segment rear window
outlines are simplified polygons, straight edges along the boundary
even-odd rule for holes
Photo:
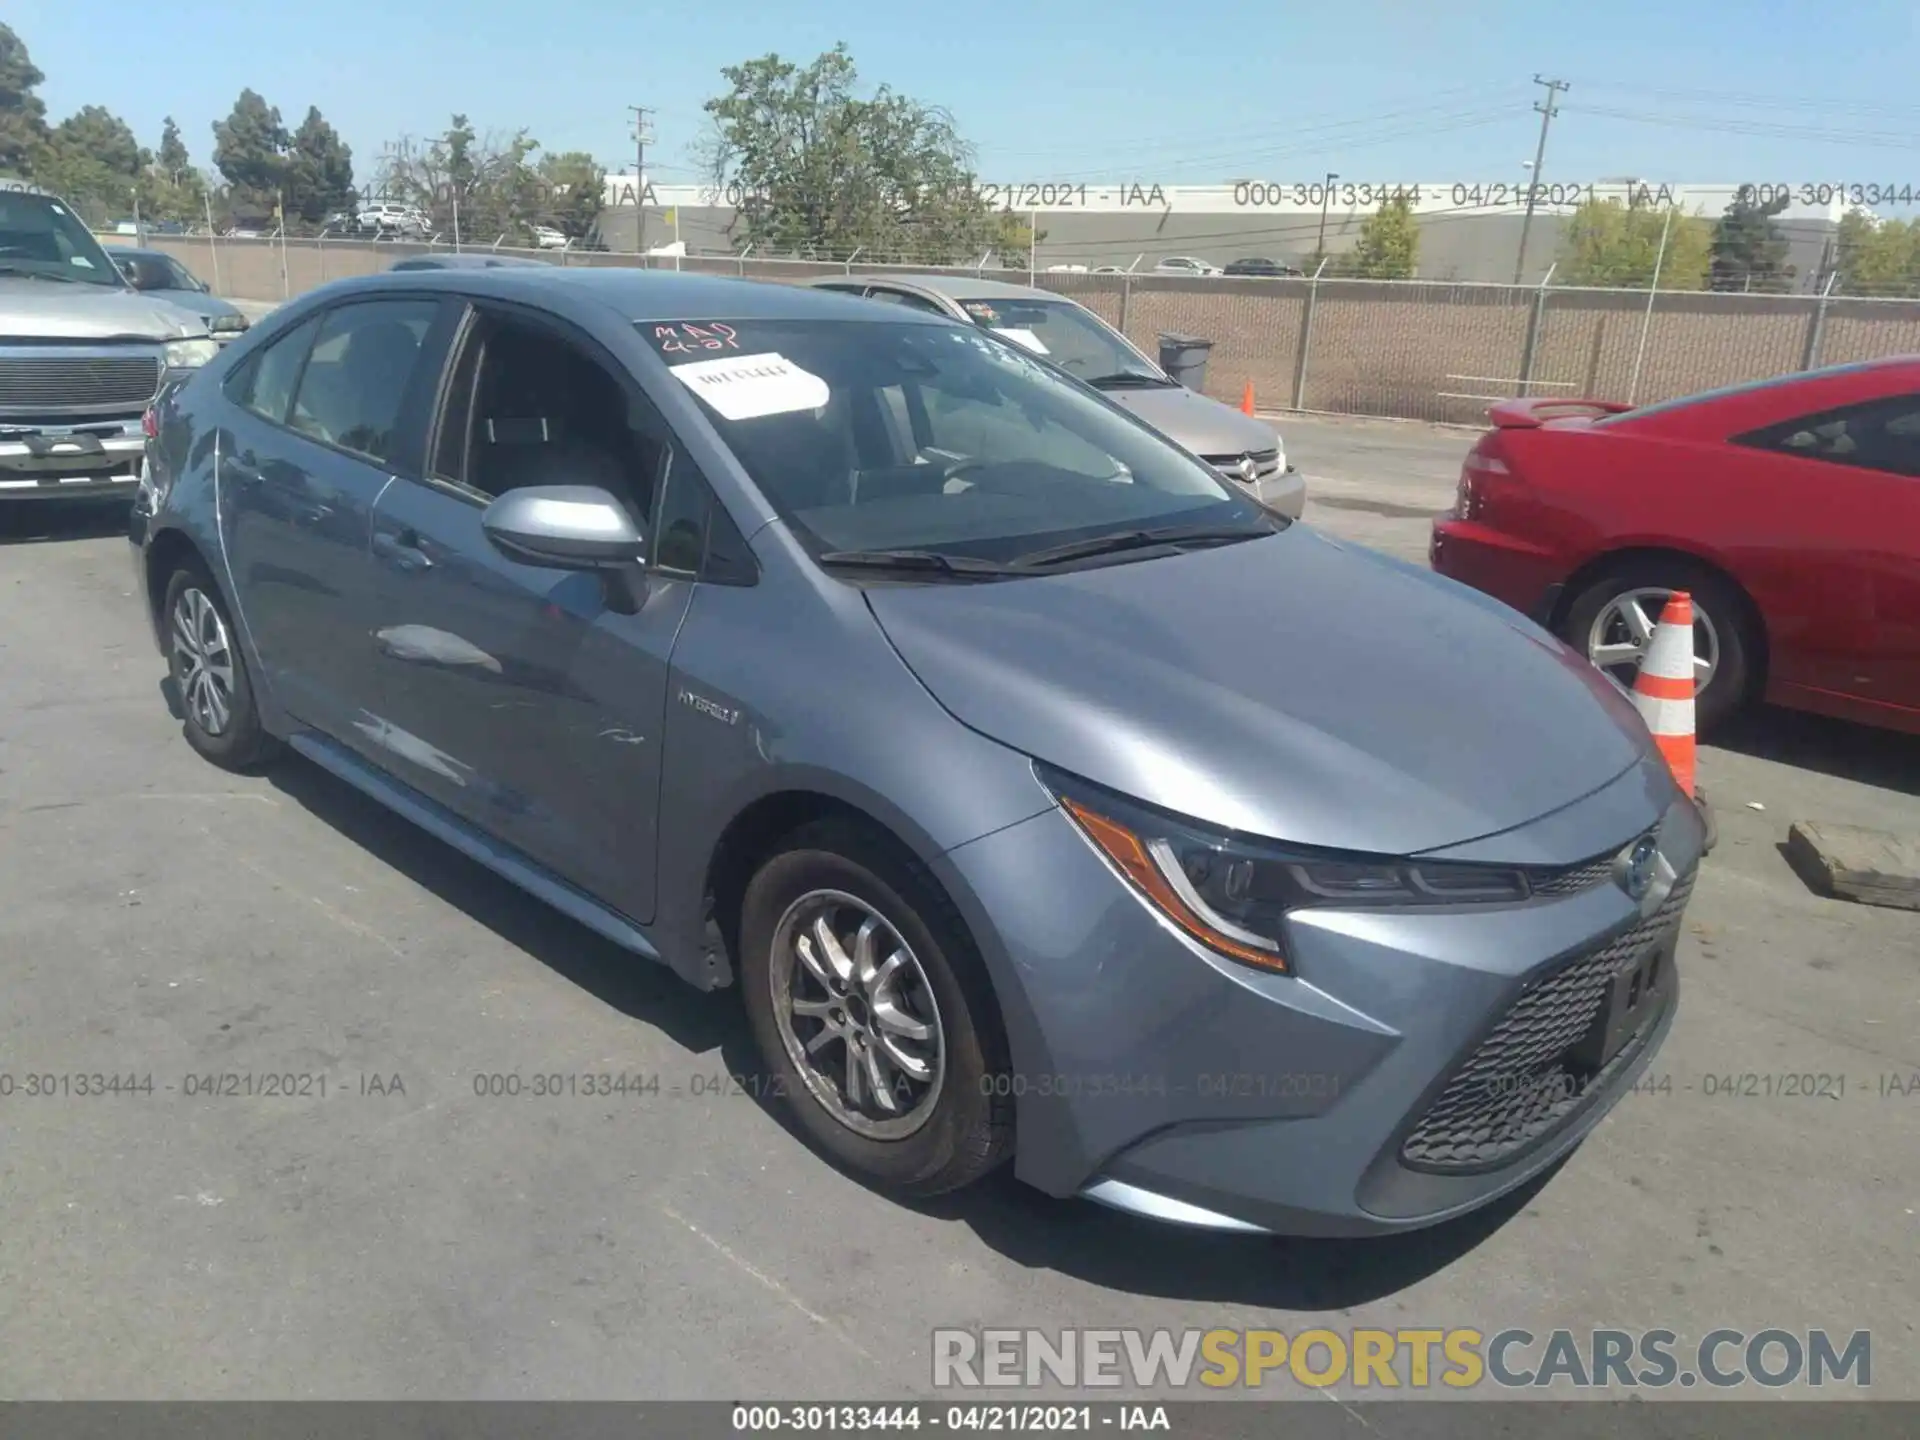
[[[1763,391],[1812,379],[1859,372],[1875,368],[1886,362],[1877,360],[1856,362],[1828,367],[1820,370],[1793,372],[1690,394],[1596,419],[1591,423],[1596,428],[1637,420],[1736,396]]]

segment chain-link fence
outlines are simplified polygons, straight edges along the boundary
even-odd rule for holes
[[[1584,397],[1642,403],[1814,366],[1920,351],[1920,299],[1873,299],[1831,295],[1773,295],[1348,279],[1207,277],[989,269],[944,271],[1030,283],[1075,298],[1153,354],[1162,332],[1179,332],[1213,341],[1207,388],[1220,399],[1238,402],[1250,383],[1261,410],[1294,409],[1475,424],[1491,402],[1517,395]],[[174,255],[223,296],[258,301],[283,300],[334,280],[384,271],[405,256],[451,248],[409,242],[152,236],[149,243]],[[493,252],[568,265],[666,268],[793,283],[831,274],[924,273],[933,267],[729,256],[656,256],[571,250],[517,251],[498,246]]]

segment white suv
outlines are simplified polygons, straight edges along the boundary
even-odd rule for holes
[[[424,214],[416,208],[392,202],[377,202],[365,205],[359,210],[358,218],[361,228],[379,233],[425,236],[430,227]]]
[[[1156,262],[1153,272],[1164,275],[1201,276],[1212,276],[1221,274],[1221,267],[1201,259],[1183,256],[1169,256]]]

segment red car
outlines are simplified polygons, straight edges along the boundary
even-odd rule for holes
[[[1609,402],[1524,399],[1501,403],[1462,468],[1454,509],[1434,523],[1429,556],[1434,569],[1525,611],[1629,687],[1666,594],[1684,587],[1694,600],[1698,724],[1703,731],[1754,699],[1920,734],[1920,356],[1907,356],[1799,373],[1636,408]]]

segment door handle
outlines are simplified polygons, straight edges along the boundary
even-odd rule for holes
[[[430,569],[434,562],[422,546],[418,532],[408,528],[393,534],[383,532],[374,536],[373,551],[405,572],[417,572]]]

